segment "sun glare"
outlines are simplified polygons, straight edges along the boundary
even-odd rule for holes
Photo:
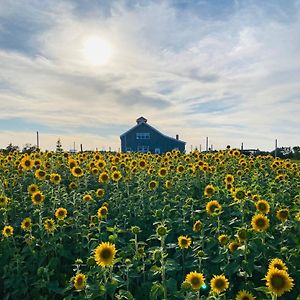
[[[112,49],[110,44],[106,41],[100,38],[96,37],[90,37],[84,41],[83,49],[83,53],[86,59],[90,64],[97,65],[104,65],[108,63],[111,57],[112,53]]]

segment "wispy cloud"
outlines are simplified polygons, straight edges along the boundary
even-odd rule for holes
[[[34,128],[44,131],[44,147],[50,147],[55,136],[60,136],[69,143],[76,138],[84,140],[87,147],[95,148],[98,142],[119,149],[119,135],[132,126],[138,116],[145,115],[150,123],[164,132],[173,136],[177,133],[189,144],[200,145],[208,135],[216,147],[225,147],[228,143],[238,147],[242,141],[250,146],[270,150],[276,137],[285,145],[295,145],[300,143],[298,132],[300,109],[299,91],[300,63],[300,1],[281,2],[239,1],[152,1],[64,1],[53,5],[52,1],[18,1],[2,0],[0,8],[0,105],[1,146],[5,147],[14,135],[15,143],[24,144]],[[93,35],[100,36],[112,45],[114,52],[108,64],[101,66],[93,66],[86,61],[83,54],[83,41]]]

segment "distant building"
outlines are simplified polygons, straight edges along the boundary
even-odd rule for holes
[[[136,120],[137,124],[132,128],[127,131],[120,136],[121,142],[121,152],[149,152],[153,153],[160,154],[176,149],[183,152],[185,149],[185,145],[186,143],[180,140],[178,135],[174,138],[165,135],[147,123],[147,118],[141,117]]]

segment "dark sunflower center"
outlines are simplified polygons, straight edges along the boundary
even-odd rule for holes
[[[243,296],[242,299],[243,300],[252,300],[247,296]]]
[[[258,206],[259,210],[264,211],[267,209],[266,205],[264,203],[260,203]]]
[[[211,188],[207,188],[206,191],[208,194],[212,194],[213,193],[213,189]]]
[[[60,216],[64,216],[64,211],[61,210],[60,212],[59,210],[59,214]]]
[[[283,270],[283,268],[281,264],[275,264],[274,266],[276,269]]]
[[[245,195],[243,191],[239,191],[236,193],[236,197],[239,199],[245,198],[244,197]]]
[[[28,166],[26,167],[30,166],[30,161],[28,160],[25,161],[25,166]]]
[[[41,202],[41,194],[36,194],[35,197],[35,201],[39,202],[40,200]]]
[[[283,277],[279,275],[273,275],[273,277],[271,279],[271,283],[273,287],[279,289],[284,287],[285,285],[285,281]]]
[[[213,212],[218,208],[218,206],[214,204],[210,206],[210,211]]]
[[[200,283],[200,279],[198,277],[194,276],[193,278],[192,276],[191,283],[191,284],[195,286],[195,285],[199,285]]]
[[[286,211],[280,211],[280,214],[279,214],[281,218],[287,218],[288,214],[288,212]]]
[[[187,239],[182,239],[181,242],[182,245],[184,246],[188,244],[188,243]]]
[[[215,286],[219,289],[221,289],[225,287],[225,281],[222,279],[217,279],[215,283]]]
[[[77,279],[77,283],[78,285],[82,285],[83,281],[83,278],[82,277],[78,277]]]
[[[111,250],[109,249],[103,249],[101,253],[102,260],[103,259],[107,259],[111,258],[112,254]]]
[[[12,231],[8,228],[5,230],[6,234],[8,234]]]
[[[260,227],[261,228],[265,226],[265,224],[266,224],[264,219],[260,218],[261,219],[257,219],[256,223],[257,227]]]
[[[50,230],[53,226],[52,222],[47,222],[47,226]]]
[[[24,225],[26,226],[24,227],[29,227],[30,226],[30,222],[28,221],[26,221]]]

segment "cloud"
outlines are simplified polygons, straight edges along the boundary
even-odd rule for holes
[[[165,133],[173,136],[178,133],[189,144],[197,144],[207,136],[211,137],[215,144],[222,148],[229,144],[240,145],[241,141],[254,147],[272,150],[274,138],[278,138],[286,145],[298,144],[299,113],[300,41],[299,33],[300,23],[300,1],[291,1],[283,5],[281,1],[264,2],[256,1],[247,2],[237,1],[226,2],[172,0],[163,2],[155,1],[66,1],[53,5],[53,1],[13,1],[3,0],[0,10],[0,119],[7,133],[11,127],[21,143],[21,137],[28,137],[29,132],[21,134],[21,124],[31,124],[28,130],[46,129],[49,139],[57,132],[72,140],[72,136],[110,137],[109,143],[117,149],[119,144],[119,135],[135,124],[136,117],[143,115],[148,118],[148,122]],[[106,39],[114,49],[113,57],[107,65],[93,66],[86,61],[82,52],[84,40],[93,34]],[[12,123],[17,118],[20,129]]]

